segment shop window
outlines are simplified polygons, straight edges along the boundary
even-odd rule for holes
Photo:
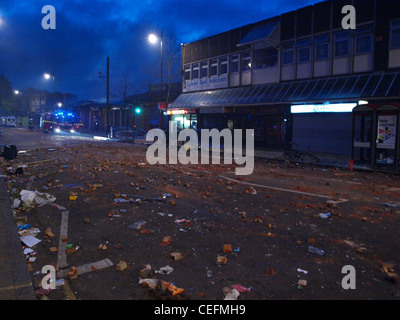
[[[337,32],[334,36],[334,53],[335,57],[340,57],[349,55],[350,35],[349,31],[343,31],[341,32]]]
[[[208,77],[208,61],[202,61],[201,64],[200,73],[200,77],[203,78]]]
[[[192,64],[192,79],[198,79],[199,77],[199,63],[196,63]]]
[[[218,59],[211,59],[210,62],[210,77],[213,76],[219,75],[218,74]]]
[[[228,59],[226,56],[224,57],[219,58],[220,74],[227,74],[228,72]]]
[[[191,78],[191,69],[190,65],[185,65],[184,68],[184,80],[190,80]]]
[[[239,55],[235,54],[230,57],[230,73],[235,73],[239,72]]]
[[[321,35],[314,38],[315,52],[315,59],[317,60],[321,60],[328,59],[329,57],[329,34],[324,34],[326,35]]]
[[[391,22],[391,33],[390,48],[393,49],[400,48],[400,19],[396,19]]]
[[[256,69],[260,69],[277,66],[278,60],[278,51],[274,48],[268,48],[264,49],[254,50],[254,68]]]
[[[251,68],[251,54],[250,52],[246,52],[242,54],[242,71],[249,71]]]

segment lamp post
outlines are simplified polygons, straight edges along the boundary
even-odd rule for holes
[[[52,76],[53,84],[53,113],[55,110],[55,80],[54,71],[52,74],[46,73],[44,74],[44,78],[46,79],[50,79]]]
[[[163,102],[163,32],[161,32],[160,35],[160,53],[161,57],[160,62],[160,102]],[[155,44],[158,40],[158,36],[153,33],[148,36],[148,41],[153,44]],[[159,120],[160,128],[162,128],[162,111],[160,108],[159,112],[160,114],[159,115],[160,119]]]
[[[106,110],[106,132],[108,136],[109,134],[110,129],[109,122],[109,108],[110,110],[109,101],[109,57],[107,57],[107,72],[105,78],[106,78],[107,86]],[[104,76],[102,76],[102,72],[99,72],[99,78],[104,78]]]

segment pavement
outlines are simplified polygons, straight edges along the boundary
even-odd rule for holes
[[[28,270],[28,266],[25,259],[17,231],[15,219],[13,215],[8,194],[5,183],[3,178],[0,178],[0,300],[36,300],[32,282],[31,276]]]

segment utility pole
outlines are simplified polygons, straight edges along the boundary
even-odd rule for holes
[[[109,57],[107,57],[107,135],[108,135],[110,131],[109,120],[109,102]]]

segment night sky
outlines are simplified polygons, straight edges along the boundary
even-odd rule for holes
[[[99,78],[99,71],[106,73],[106,57],[110,56],[110,89],[112,98],[118,98],[113,94],[119,92],[124,74],[135,84],[131,94],[146,91],[150,83],[160,83],[160,46],[151,44],[146,40],[150,32],[163,32],[165,38],[174,38],[177,44],[190,42],[265,19],[321,1],[303,0],[154,0],[62,0],[54,1],[2,0],[0,4],[0,74],[4,74],[11,82],[14,89],[22,90],[31,87],[53,91],[52,81],[44,79],[43,73],[55,73],[55,90],[76,94],[79,100],[89,99],[101,101],[106,97],[106,81]],[[42,19],[46,16],[41,12],[44,5],[53,5],[56,10],[56,30],[43,30]]]

